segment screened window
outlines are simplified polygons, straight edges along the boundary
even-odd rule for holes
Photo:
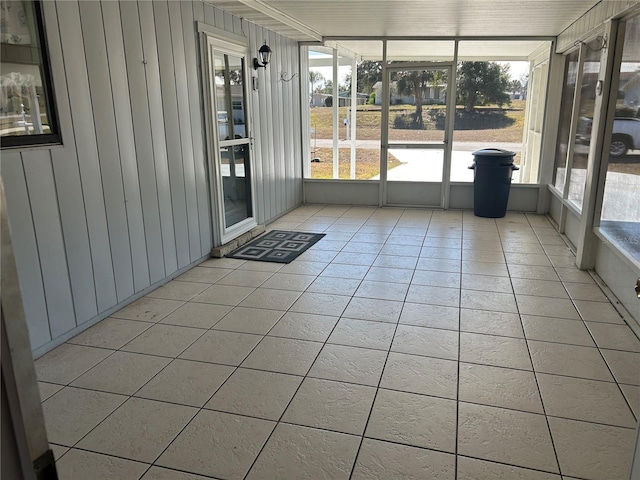
[[[4,1],[0,2],[0,56],[1,60],[0,73],[0,139],[2,147],[21,146],[60,142],[51,95],[52,90],[44,39],[44,34],[40,3],[32,1]]]
[[[619,69],[618,91],[609,154],[600,224],[600,231],[615,245],[640,262],[640,202],[638,202],[638,193],[640,186],[640,17],[636,17],[626,22],[621,65]]]

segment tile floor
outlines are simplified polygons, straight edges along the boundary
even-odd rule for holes
[[[302,206],[270,227],[327,233],[325,238],[289,265],[221,259],[208,260],[67,342],[36,361],[49,437],[56,455],[61,479],[276,479],[625,480],[640,409],[640,343],[588,274],[573,267],[573,256],[544,216],[510,214],[499,220],[477,218],[470,212]]]

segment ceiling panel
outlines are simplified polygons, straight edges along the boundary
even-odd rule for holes
[[[556,36],[596,4],[597,0],[389,0],[205,0],[217,7],[259,24],[268,18],[276,18],[282,25],[297,26],[307,40],[321,37],[384,37],[481,36]]]

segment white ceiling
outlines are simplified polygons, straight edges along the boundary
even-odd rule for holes
[[[601,0],[203,0],[221,9],[299,41],[320,40],[327,37],[398,37],[413,38],[417,37],[490,36],[556,36]]]

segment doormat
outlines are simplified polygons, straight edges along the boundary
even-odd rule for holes
[[[258,261],[282,263],[289,263],[300,255],[324,237],[326,234],[321,234],[275,230],[269,232],[246,244],[230,253],[225,257]]]

